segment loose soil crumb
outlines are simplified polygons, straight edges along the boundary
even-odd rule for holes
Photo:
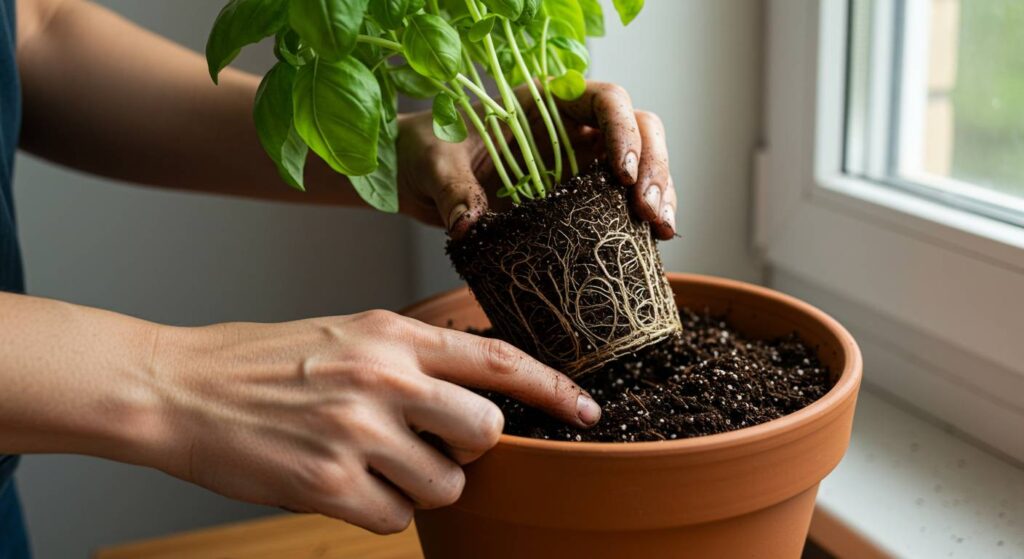
[[[526,437],[574,441],[627,442],[681,439],[730,431],[766,422],[799,410],[823,396],[833,385],[829,372],[817,359],[814,349],[807,346],[794,334],[770,341],[746,340],[731,329],[725,318],[697,314],[685,308],[679,311],[683,324],[682,333],[619,359],[582,379],[580,383],[603,407],[602,420],[590,430],[572,427],[503,395],[487,394],[502,409],[506,418],[505,432]]]

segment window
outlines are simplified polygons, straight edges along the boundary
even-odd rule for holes
[[[1012,426],[1024,424],[1024,132],[1024,2],[1014,0],[773,0],[766,5],[765,142],[756,152],[754,240],[770,267],[770,285],[805,299],[832,314],[851,330],[864,350],[866,389],[883,392],[1019,460],[1024,460],[1024,440]]]
[[[1015,0],[852,0],[849,13],[849,54],[843,166],[844,172],[1013,224],[1024,225],[1024,2]]]

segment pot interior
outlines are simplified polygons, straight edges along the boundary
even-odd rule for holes
[[[826,314],[812,306],[772,290],[741,282],[705,276],[668,273],[677,305],[687,307],[696,312],[708,311],[713,315],[722,315],[735,329],[746,337],[754,339],[769,339],[797,332],[803,341],[815,349],[821,362],[829,368],[833,382],[837,382],[845,370],[852,367],[855,347],[845,330]],[[405,314],[431,324],[461,330],[490,328],[490,322],[467,288],[463,288],[446,293],[427,300],[407,310]]]

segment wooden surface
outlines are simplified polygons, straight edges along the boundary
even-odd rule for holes
[[[398,535],[379,536],[345,523],[317,515],[283,515],[270,518],[227,525],[101,549],[95,554],[94,559],[354,559],[423,559],[414,525]],[[819,507],[815,511],[809,536],[823,548],[837,557],[887,558],[891,557]],[[804,557],[815,557],[805,553]]]
[[[95,554],[95,559],[278,559],[303,558],[334,559],[422,559],[415,528],[411,527],[399,535],[379,536],[342,522],[315,515],[287,515],[229,525],[101,549]]]

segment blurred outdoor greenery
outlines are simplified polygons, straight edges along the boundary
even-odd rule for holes
[[[957,79],[952,95],[954,107],[954,140],[952,177],[1018,196],[1024,197],[1024,0],[962,0],[959,35]]]

